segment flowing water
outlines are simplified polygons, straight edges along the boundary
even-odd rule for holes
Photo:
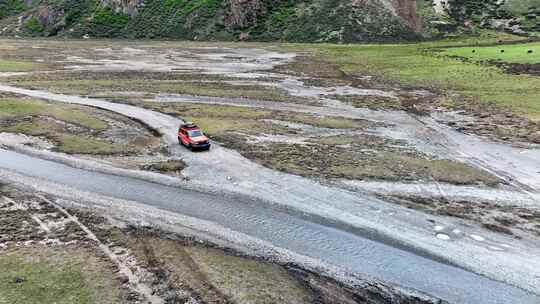
[[[136,179],[87,171],[48,161],[0,149],[0,168],[9,169],[25,175],[41,178],[71,187],[112,197],[144,203],[162,209],[213,222],[236,231],[267,241],[279,247],[335,265],[354,272],[422,291],[455,303],[505,303],[536,304],[540,303],[540,297],[500,282],[451,266],[354,234],[304,220],[278,210],[274,210],[262,206],[256,202],[236,197],[224,197],[160,185]]]

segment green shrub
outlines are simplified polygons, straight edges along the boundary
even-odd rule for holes
[[[55,3],[55,7],[61,8],[64,10],[66,23],[68,26],[74,24],[81,22],[86,18],[91,16],[93,11],[95,11],[98,4],[97,0],[62,0]]]
[[[32,34],[41,34],[45,29],[43,25],[40,22],[37,17],[33,16],[32,16],[26,20],[25,25],[26,30],[30,32]]]
[[[93,17],[90,22],[89,29],[90,34],[97,37],[116,37],[123,36],[125,26],[127,25],[130,19],[129,16],[115,13],[111,8],[107,7],[98,7],[94,13]]]

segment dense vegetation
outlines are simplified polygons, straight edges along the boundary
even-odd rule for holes
[[[24,2],[25,1],[19,0],[4,0],[0,1],[0,19],[3,18],[19,13],[27,9],[27,7]]]
[[[167,38],[201,40],[253,40],[260,41],[279,40],[312,42],[365,41],[380,41],[413,39],[417,37],[413,30],[401,19],[395,16],[377,0],[359,2],[348,0],[306,0],[302,1],[284,0],[227,1],[223,0],[157,0],[131,1],[136,5],[127,13],[125,9],[126,4],[120,1],[76,0],[50,0],[34,1],[33,8],[21,6],[21,0],[10,0],[0,19],[0,26],[8,29],[4,34],[21,34],[49,36],[59,34],[78,38],[87,34],[94,37],[145,38]],[[11,21],[11,26],[5,19],[23,11],[27,27],[17,28],[15,17]],[[36,16],[37,6],[41,12]]]
[[[446,0],[446,15],[436,14],[433,8],[433,0],[417,0],[417,12],[423,24],[423,31],[416,32],[415,20],[405,20],[395,16],[380,0],[355,1],[351,0],[254,0],[250,1],[230,0],[133,0],[129,1],[111,0],[2,0],[0,4],[0,34],[9,35],[50,36],[60,35],[74,37],[98,37],[146,39],[163,38],[198,40],[234,40],[320,42],[382,41],[413,40],[423,36],[433,37],[470,27],[471,23],[477,26],[489,26],[489,19],[516,19],[508,25],[520,24],[522,29],[528,32],[540,32],[540,0],[507,0],[503,2],[496,0]],[[441,21],[448,26],[440,27]],[[23,22],[18,22],[21,15]]]

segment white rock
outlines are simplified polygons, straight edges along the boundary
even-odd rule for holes
[[[437,238],[443,240],[449,240],[451,239],[449,235],[441,233],[440,233],[436,235]]]

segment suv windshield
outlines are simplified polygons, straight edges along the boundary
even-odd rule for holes
[[[189,137],[196,137],[201,136],[204,134],[199,130],[194,130],[192,131],[188,131]]]

